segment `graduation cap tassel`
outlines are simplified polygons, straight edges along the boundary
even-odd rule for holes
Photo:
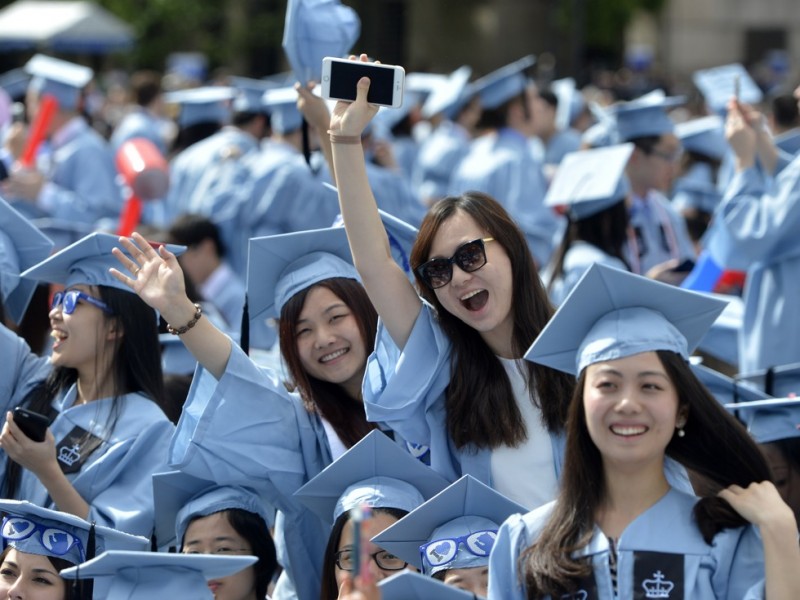
[[[156,535],[155,530],[152,531],[150,538],[150,551],[153,552],[157,552],[158,550],[157,536]]]
[[[301,128],[302,134],[302,139],[303,153],[306,163],[311,167],[311,153],[310,140],[309,127],[308,123],[304,117],[303,119]]]
[[[240,346],[246,355],[249,353],[249,329],[250,325],[248,301],[247,295],[245,296],[240,333]]]
[[[92,521],[87,542],[86,555],[86,560],[92,560],[96,554],[96,532],[95,527],[96,523]],[[92,600],[93,596],[93,579],[87,579],[82,582],[80,593],[81,600]]]

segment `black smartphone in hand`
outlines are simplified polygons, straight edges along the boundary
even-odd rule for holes
[[[51,422],[48,417],[21,407],[16,407],[13,411],[13,418],[14,422],[27,437],[36,442],[41,442],[45,440],[47,430]]]

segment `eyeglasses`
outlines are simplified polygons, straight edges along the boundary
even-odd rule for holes
[[[681,159],[683,155],[683,148],[679,148],[670,152],[666,152],[651,150],[648,154],[652,156],[655,156],[671,164],[678,163]]]
[[[251,554],[252,550],[245,548],[216,547],[207,551],[191,550],[193,551],[183,552],[186,554],[198,555],[196,554],[216,555],[229,556],[243,554]]]
[[[453,264],[457,265],[462,271],[473,272],[484,266],[487,262],[484,244],[493,241],[492,236],[467,242],[459,246],[450,258],[434,258],[417,267],[415,271],[425,284],[432,289],[436,289],[442,287],[451,281],[453,272]]]
[[[62,304],[62,309],[65,314],[72,314],[77,306],[80,299],[85,301],[100,309],[108,314],[113,314],[113,312],[107,304],[100,300],[78,290],[70,290],[65,292],[58,292],[54,294],[50,308],[52,310]]]
[[[481,557],[488,557],[494,544],[497,534],[497,530],[483,530],[455,538],[446,538],[435,540],[420,546],[420,551],[424,564],[428,564],[432,567],[438,567],[452,562],[457,556],[459,546],[463,544],[470,554]]]
[[[403,569],[407,566],[407,562],[387,551],[382,550],[369,555],[372,560],[376,563],[378,567],[386,571],[398,571]],[[355,564],[358,559],[355,553],[352,549],[344,549],[335,553],[335,561],[337,566],[342,570],[351,572],[355,570]]]
[[[56,556],[63,556],[69,553],[73,548],[77,548],[82,561],[85,561],[85,553],[80,539],[65,530],[45,526],[27,519],[19,517],[4,517],[2,525],[2,537],[9,542],[25,540],[38,533],[40,544],[49,552]]]

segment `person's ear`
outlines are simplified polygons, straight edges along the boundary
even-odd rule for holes
[[[120,338],[124,335],[124,331],[119,319],[113,318],[109,320],[107,331],[106,334],[106,339],[110,341],[116,340]]]

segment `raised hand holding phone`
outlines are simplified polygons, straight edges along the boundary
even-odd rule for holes
[[[323,59],[322,78],[322,97],[328,99],[343,100],[352,102],[356,100],[358,81],[365,76],[371,80],[367,100],[371,104],[395,108],[402,106],[403,98],[405,72],[403,67],[368,62],[364,60],[350,60],[327,57]]]

